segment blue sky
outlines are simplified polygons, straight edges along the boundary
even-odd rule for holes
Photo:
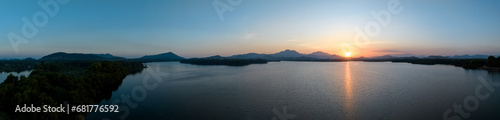
[[[364,29],[366,23],[377,20],[369,13],[388,9],[389,0],[356,0],[319,0],[315,1],[299,0],[244,0],[238,5],[232,6],[225,0],[218,0],[234,9],[223,13],[224,20],[220,19],[212,0],[73,0],[59,7],[58,13],[53,17],[49,17],[46,25],[38,28],[37,34],[26,43],[20,44],[16,53],[7,35],[11,33],[22,35],[21,31],[24,24],[21,18],[25,17],[31,20],[33,15],[40,11],[44,12],[37,1],[27,0],[0,0],[0,58],[12,57],[16,58],[33,57],[37,58],[55,52],[102,53],[109,53],[130,58],[150,54],[156,54],[170,51],[185,57],[205,57],[219,54],[224,56],[251,52],[262,53],[273,53],[288,49],[293,49],[303,53],[322,51],[333,54],[343,54],[339,45],[346,44],[354,44],[355,28]],[[490,0],[481,1],[463,0],[450,1],[442,0],[399,0],[402,9],[401,13],[391,15],[391,20],[386,27],[382,27],[376,37],[370,37],[373,41],[362,47],[357,46],[350,50],[357,56],[374,56],[388,54],[446,55],[465,54],[500,54],[500,1]],[[44,2],[51,0],[40,0]]]

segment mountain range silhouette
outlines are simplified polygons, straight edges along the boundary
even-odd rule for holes
[[[286,49],[286,50],[271,54],[265,54],[253,53],[239,54],[225,57],[218,55],[211,56],[204,58],[213,59],[254,59],[277,60],[327,60],[344,59],[344,57],[337,55],[333,54],[329,54],[321,51],[314,52],[310,54],[306,54],[300,53],[294,50]],[[117,60],[126,60],[127,58],[112,55],[108,53],[104,54],[95,54],[73,53],[58,52],[51,54],[47,55],[39,59],[40,60],[48,61],[61,60],[110,60],[112,61]],[[396,55],[382,55],[384,56],[368,57],[359,57],[355,59],[398,59],[419,58],[442,59],[487,59],[489,55],[462,55],[446,56],[434,55],[422,57],[422,56],[417,57],[409,55],[406,55],[403,57]],[[154,55],[146,55],[142,57],[129,59],[130,60],[153,61],[177,61],[187,59],[172,52],[163,53]]]

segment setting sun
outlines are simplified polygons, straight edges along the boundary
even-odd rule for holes
[[[352,53],[350,52],[346,52],[345,55],[345,57],[350,57]]]

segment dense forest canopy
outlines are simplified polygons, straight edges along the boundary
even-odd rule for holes
[[[35,64],[39,63],[39,61],[31,58],[26,58],[28,59],[20,60],[0,60],[0,72],[20,72],[28,70],[33,70],[35,65]]]
[[[35,65],[35,69],[28,77],[24,76],[19,76],[9,75],[5,81],[0,84],[0,102],[3,104],[0,107],[0,119],[5,119],[9,118],[18,119],[44,119],[48,120],[65,119],[83,119],[86,113],[74,113],[70,114],[56,113],[18,113],[14,112],[16,105],[31,104],[35,106],[41,106],[46,105],[57,106],[64,103],[86,105],[96,104],[103,99],[110,99],[113,90],[116,90],[121,84],[126,75],[140,72],[145,66],[140,62],[112,61],[65,61],[67,62],[47,63],[43,62]]]

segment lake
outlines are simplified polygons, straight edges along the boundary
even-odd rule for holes
[[[28,75],[33,71],[31,70],[27,71],[23,71],[18,73],[16,72],[0,72],[0,83],[1,83],[7,78],[9,74],[12,74],[19,77],[22,75],[25,75],[26,77],[30,76]]]
[[[120,113],[89,113],[86,117],[90,119],[158,119],[176,120],[191,119],[204,119],[279,120],[286,119],[290,120],[353,119],[443,119],[443,114],[449,109],[453,110],[453,104],[461,105],[465,112],[465,116],[470,119],[486,119],[499,118],[500,104],[500,91],[489,92],[479,80],[500,81],[500,74],[496,72],[489,72],[482,70],[466,70],[458,67],[443,65],[416,65],[405,63],[375,62],[289,62],[283,61],[239,67],[221,66],[201,66],[169,62],[147,63],[148,68],[140,73],[127,76],[118,90],[114,91],[111,99],[102,101],[100,105],[116,104],[120,106]],[[465,118],[461,114],[450,113],[448,117],[456,117]],[[480,100],[476,96],[476,88],[479,88]],[[467,105],[463,106],[465,100]]]

